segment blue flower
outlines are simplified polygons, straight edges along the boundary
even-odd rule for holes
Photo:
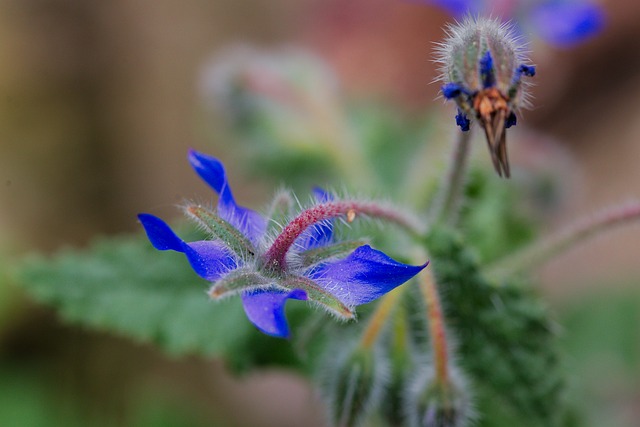
[[[356,242],[334,242],[332,221],[329,217],[315,218],[312,222],[302,223],[309,215],[296,217],[291,223],[302,224],[292,246],[284,248],[288,262],[276,269],[266,255],[273,252],[273,244],[266,233],[267,219],[255,211],[238,205],[234,198],[222,163],[214,158],[191,150],[188,159],[199,176],[219,194],[217,209],[212,211],[199,206],[186,207],[186,212],[214,237],[210,240],[186,242],[176,235],[164,221],[154,215],[143,213],[138,216],[152,245],[159,250],[171,250],[184,253],[195,273],[213,284],[209,293],[213,298],[239,292],[248,319],[262,332],[277,337],[289,337],[289,330],[284,311],[286,302],[290,299],[309,301],[342,318],[353,317],[352,307],[373,301],[411,278],[427,265],[415,266],[402,264],[367,245],[361,245]],[[339,206],[328,193],[318,189],[314,192],[317,205],[328,204]],[[291,231],[285,227],[283,233]]]
[[[420,1],[442,7],[458,19],[468,14],[473,16],[484,15],[499,16],[502,20],[513,20],[520,32],[533,31],[547,43],[560,47],[571,47],[599,33],[604,25],[604,13],[602,8],[588,0],[535,0],[531,1],[515,0],[492,1],[488,0],[422,0]]]

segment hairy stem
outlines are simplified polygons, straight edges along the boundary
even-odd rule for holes
[[[430,271],[424,271],[421,275],[420,289],[426,302],[427,312],[427,316],[431,340],[436,377],[439,384],[445,387],[449,382],[448,357],[448,350],[444,318],[440,300],[434,279]]]
[[[615,227],[634,221],[640,220],[640,201],[635,201],[627,204],[605,209],[591,217],[577,222],[573,225],[516,253],[498,262],[493,266],[489,267],[488,274],[500,279],[521,273],[530,271],[562,252],[576,246],[585,240],[589,238],[607,231]]]
[[[447,173],[445,179],[435,202],[433,216],[435,222],[443,222],[452,225],[456,222],[461,202],[467,168],[468,159],[470,150],[471,131],[465,132],[458,132]]]
[[[286,267],[286,254],[299,236],[311,226],[322,221],[339,217],[345,217],[350,223],[359,215],[364,215],[374,218],[383,219],[401,226],[411,234],[415,236],[420,236],[422,232],[419,223],[412,218],[393,208],[373,202],[349,201],[337,201],[319,204],[303,211],[284,228],[264,255],[264,264],[268,269],[284,271]]]
[[[388,293],[382,298],[377,306],[375,311],[370,319],[364,332],[360,344],[363,349],[371,349],[376,342],[381,333],[386,322],[404,291],[404,287],[401,286]]]

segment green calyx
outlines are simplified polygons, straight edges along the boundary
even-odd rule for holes
[[[254,257],[257,251],[251,242],[234,227],[215,213],[201,206],[188,206],[185,210],[188,216],[194,219],[210,233],[215,239],[220,240],[236,255],[241,258]]]
[[[289,276],[282,281],[282,285],[288,289],[301,289],[305,291],[309,300],[318,304],[337,316],[344,319],[350,319],[354,317],[354,312],[348,307],[329,292],[319,286],[313,280],[300,276]]]
[[[332,390],[328,390],[332,395],[331,413],[334,424],[338,426],[353,427],[363,424],[379,399],[380,383],[380,373],[376,366],[376,358],[374,352],[367,350],[359,349],[348,355],[344,363],[333,372]]]
[[[318,264],[330,259],[348,255],[350,253],[357,248],[366,244],[367,242],[363,240],[358,240],[356,241],[347,241],[311,249],[305,251],[300,254],[303,268],[307,268]]]
[[[210,297],[217,299],[244,291],[244,290],[253,289],[261,287],[266,287],[273,285],[273,281],[257,273],[247,269],[238,269],[233,271],[217,281],[215,283],[210,289],[208,293]]]

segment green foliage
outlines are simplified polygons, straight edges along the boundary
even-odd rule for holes
[[[255,329],[246,318],[239,297],[213,303],[206,294],[207,283],[194,274],[183,255],[169,251],[161,253],[152,248],[144,236],[100,240],[85,251],[64,250],[51,259],[40,257],[29,258],[20,268],[19,282],[38,300],[54,307],[66,320],[99,329],[111,331],[140,341],[155,344],[172,355],[195,354],[210,357],[223,357],[231,367],[240,370],[253,366],[268,364],[295,365],[297,360],[290,342],[266,337]],[[306,309],[302,303],[291,302],[293,311]]]
[[[571,361],[567,366],[568,375],[572,382],[570,397],[584,419],[574,425],[594,427],[604,425],[613,427],[637,425],[633,420],[633,400],[622,397],[637,395],[640,391],[640,313],[640,289],[637,282],[621,285],[608,283],[589,295],[570,299],[562,308],[562,323],[564,332],[562,336],[561,343]]]
[[[371,186],[378,191],[382,189],[387,193],[394,194],[403,184],[407,170],[407,166],[413,158],[420,144],[424,142],[424,135],[417,136],[417,124],[401,116],[393,109],[386,105],[372,103],[356,105],[351,109],[349,118],[351,122],[369,162],[368,167],[375,171],[376,182]]]
[[[467,200],[462,213],[461,226],[467,241],[471,243],[479,252],[482,262],[491,261],[508,254],[515,249],[532,240],[535,235],[531,214],[525,214],[524,209],[519,209],[524,195],[520,187],[505,185],[503,181],[493,175],[493,171],[476,169],[471,171],[465,195]]]
[[[465,248],[461,239],[451,231],[443,229],[434,229],[427,240],[431,258],[431,267],[436,277],[444,303],[450,328],[454,331],[462,368],[471,375],[479,395],[479,401],[503,401],[513,411],[518,420],[518,425],[545,426],[555,426],[564,409],[561,397],[563,382],[553,323],[549,319],[548,313],[539,301],[521,287],[512,284],[496,287],[485,280],[474,257]]]

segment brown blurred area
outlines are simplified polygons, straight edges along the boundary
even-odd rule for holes
[[[321,54],[335,66],[348,92],[390,98],[413,114],[439,103],[430,53],[448,17],[438,10],[409,2],[377,0],[213,0],[118,0],[89,2],[85,0],[1,0],[0,11],[0,254],[20,254],[31,250],[50,251],[65,245],[81,246],[97,235],[137,231],[136,214],[147,209],[166,218],[176,217],[175,205],[185,198],[210,198],[207,188],[194,177],[184,159],[188,147],[204,147],[226,161],[234,161],[234,151],[221,136],[215,137],[215,118],[203,113],[197,82],[202,65],[219,49],[240,41],[269,46],[284,43],[304,43]],[[576,185],[549,223],[549,230],[608,204],[640,197],[640,56],[640,3],[608,0],[608,26],[602,36],[568,52],[535,44],[533,57],[538,65],[534,110],[526,113],[521,123],[560,142],[574,160],[575,168],[561,172]],[[17,299],[28,308],[0,341],[6,358],[54,359],[76,390],[88,390],[88,399],[116,396],[123,385],[112,378],[113,371],[151,381],[159,381],[181,395],[206,409],[209,395],[225,413],[239,412],[239,425],[272,426],[321,425],[322,415],[306,385],[293,376],[250,378],[251,387],[232,383],[220,365],[197,360],[170,361],[151,349],[102,334],[85,332],[55,323],[55,314]],[[568,298],[602,278],[613,279],[640,274],[640,227],[636,227],[598,239],[555,260],[541,271],[546,291],[555,296]],[[228,168],[241,199],[265,202],[260,186],[242,180],[241,169]],[[245,393],[251,393],[251,414],[237,405]],[[122,411],[125,404],[113,399],[100,409]],[[71,358],[59,348],[62,342],[76,355]],[[103,376],[87,372],[97,365]],[[42,345],[41,336],[53,337]],[[93,357],[100,353],[105,365]]]
[[[222,140],[211,140],[199,122],[203,120],[197,85],[200,68],[216,50],[238,40],[267,46],[291,39],[298,6],[288,1],[165,1],[3,0],[0,4],[0,237],[0,254],[19,254],[34,250],[52,251],[63,246],[82,246],[96,236],[138,230],[136,214],[147,209],[169,218],[177,216],[176,204],[193,197],[208,200],[211,195],[187,168],[186,149],[217,143],[216,155],[226,160],[233,156]],[[322,420],[322,414],[307,384],[290,374],[263,373],[238,381],[231,378],[221,364],[196,359],[170,360],[153,349],[121,339],[60,324],[55,314],[17,297],[11,303],[23,305],[14,320],[0,330],[0,360],[17,366],[36,367],[45,387],[80,398],[88,420],[98,417],[108,425],[126,425],[131,396],[156,389],[150,396],[180,402],[199,411],[202,425],[215,425],[220,416],[234,426],[299,426],[299,419]],[[237,185],[240,195],[260,193]],[[232,180],[241,181],[240,175],[231,168]]]

